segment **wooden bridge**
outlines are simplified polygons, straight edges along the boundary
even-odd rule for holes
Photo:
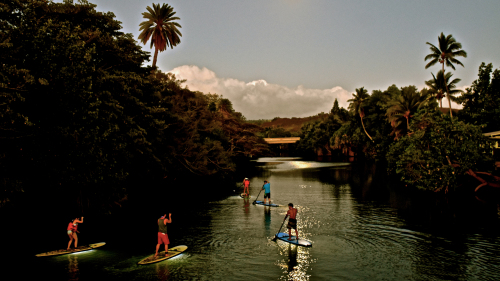
[[[283,138],[264,138],[265,141],[269,144],[281,144],[294,143],[300,140],[300,137],[287,137]]]

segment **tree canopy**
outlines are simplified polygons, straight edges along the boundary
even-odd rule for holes
[[[247,124],[241,114],[233,111],[228,115],[210,111],[210,96],[188,90],[175,76],[143,66],[150,56],[142,50],[132,36],[121,31],[121,26],[112,13],[97,12],[94,5],[82,0],[75,4],[71,1],[56,3],[39,0],[15,0],[1,5],[0,13],[0,56],[2,63],[0,67],[0,206],[24,194],[57,200],[84,208],[92,207],[107,210],[124,201],[130,189],[139,187],[143,181],[174,185],[180,180],[209,177],[213,180],[230,178],[235,169],[236,159],[239,155],[257,154],[265,150],[266,144],[258,138],[255,125]]]

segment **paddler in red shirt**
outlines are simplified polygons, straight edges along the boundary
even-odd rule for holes
[[[75,241],[74,244],[75,250],[77,247],[78,241],[78,237],[76,233],[79,233],[78,229],[77,231],[78,223],[83,223],[83,217],[81,217],[81,219],[76,218],[71,222],[68,225],[67,229],[67,233],[70,239],[67,249],[69,252],[71,244],[73,240]]]
[[[246,178],[243,180],[244,190],[244,194],[248,196],[249,194],[249,188],[250,182],[248,178]]]

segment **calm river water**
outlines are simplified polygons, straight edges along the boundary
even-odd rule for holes
[[[81,241],[88,243],[106,241],[107,245],[97,250],[84,253],[48,258],[29,258],[30,265],[17,277],[47,277],[51,280],[500,280],[500,246],[499,217],[496,206],[473,199],[474,203],[462,208],[446,202],[423,203],[387,189],[370,168],[360,171],[349,164],[306,161],[290,158],[268,158],[257,161],[260,167],[250,173],[252,199],[246,200],[238,197],[242,189],[235,188],[234,194],[208,203],[189,205],[189,198],[170,199],[184,208],[172,214],[173,223],[168,226],[172,245],[188,245],[188,251],[174,259],[146,266],[137,265],[138,261],[154,252],[156,241],[156,219],[133,216],[118,223],[104,221],[98,230],[81,225]],[[312,248],[296,247],[286,243],[271,240],[280,227],[288,207],[270,208],[252,205],[265,179],[270,182],[273,203],[285,205],[291,202],[299,208],[298,219],[299,235],[313,242]],[[53,250],[39,245],[37,249]],[[61,236],[62,245],[68,242]],[[261,192],[259,200],[264,199]]]

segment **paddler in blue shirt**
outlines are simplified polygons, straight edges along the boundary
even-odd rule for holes
[[[264,202],[262,203],[266,204],[266,199],[268,198],[269,200],[269,204],[268,202],[269,206],[271,204],[271,200],[270,197],[271,199],[270,188],[270,181],[269,183],[266,179],[263,186],[262,189],[263,190],[265,190],[264,197]]]
[[[167,256],[168,252],[169,238],[168,240],[167,228],[166,224],[172,222],[171,217],[171,213],[169,213],[169,217],[167,220],[166,215],[166,214],[161,217],[158,221],[158,242],[156,248],[155,259],[158,255],[158,252],[161,244],[165,244],[165,256]]]

